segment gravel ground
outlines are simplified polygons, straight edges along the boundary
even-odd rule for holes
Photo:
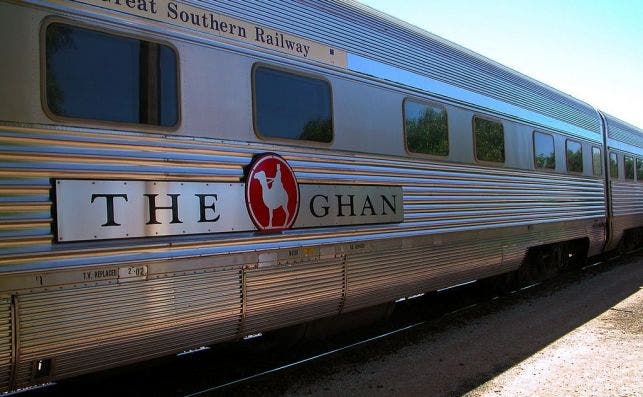
[[[349,395],[460,396],[643,396],[643,256],[639,255],[628,262],[608,266],[607,270],[591,271],[569,282],[560,282],[483,305],[475,310],[463,312],[438,322],[425,325],[395,337],[327,359],[239,389],[226,391],[232,394],[326,395],[331,396]]]
[[[497,377],[470,392],[465,396],[551,396],[572,395],[593,396],[643,396],[643,290],[639,289],[636,293],[608,310]]]

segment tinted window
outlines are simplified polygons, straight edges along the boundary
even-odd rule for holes
[[[555,169],[555,157],[554,140],[552,135],[542,133],[538,132],[534,132],[534,155],[536,168],[540,168]]]
[[[643,159],[639,158],[636,159],[637,175],[637,179],[639,182],[643,182]]]
[[[602,174],[602,162],[601,149],[597,147],[592,147],[592,161],[593,175],[596,176],[601,176]]]
[[[412,101],[406,100],[404,106],[404,110],[406,141],[408,150],[412,152],[443,156],[447,156],[449,153],[448,130],[446,109]]]
[[[331,92],[329,84],[323,80],[299,75],[265,67],[256,67],[254,71],[254,94],[255,120],[257,131],[260,135],[267,137],[282,138],[323,142],[331,142],[333,137],[331,103]]]
[[[567,139],[566,146],[567,166],[567,170],[571,172],[583,172],[582,146],[581,143]]]
[[[150,42],[52,22],[46,29],[46,99],[49,110],[58,116],[116,122],[169,126],[175,125],[178,119],[177,59],[175,53],[170,47]]]
[[[632,157],[628,156],[624,156],[625,174],[625,179],[634,180],[635,169],[634,168],[634,160]]]
[[[504,136],[504,131],[501,123],[476,117],[474,117],[474,130],[475,142],[476,158],[481,161],[500,162],[505,162]]]
[[[614,179],[618,179],[618,156],[615,152],[610,152],[609,157],[610,173],[610,177]]]

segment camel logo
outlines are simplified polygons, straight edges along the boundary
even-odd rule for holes
[[[277,154],[268,153],[257,157],[251,165],[247,176],[245,192],[247,208],[251,219],[259,231],[278,231],[290,228],[295,221],[299,207],[299,187],[293,171],[286,161]]]

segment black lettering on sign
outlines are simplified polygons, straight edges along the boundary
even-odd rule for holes
[[[119,6],[124,5],[132,9],[137,9],[140,11],[147,12],[153,14],[157,14],[158,10],[156,0],[103,0],[103,2],[108,3],[112,3]]]
[[[218,199],[218,194],[195,194],[195,196],[199,198],[199,202],[200,216],[199,223],[210,222],[217,222],[220,218],[220,214],[217,214],[216,203]],[[212,218],[207,218],[206,210],[212,210]],[[206,204],[206,198],[211,198],[213,199],[211,204]]]
[[[310,46],[302,44],[302,43],[288,39],[285,35],[279,32],[267,33],[263,28],[255,26],[255,41],[265,44],[289,50],[300,54],[305,57],[307,57],[310,50]]]
[[[221,33],[227,33],[231,36],[235,36],[243,38],[247,38],[247,32],[245,27],[217,19],[215,14],[210,12],[200,11],[197,12],[181,10],[179,4],[171,0],[167,5],[167,18],[174,20],[180,20],[181,22],[208,29]]]
[[[377,215],[374,210],[373,205],[371,201],[370,196],[367,195],[362,208],[362,212],[361,212],[360,216],[364,216],[366,215],[366,211],[367,209],[370,210],[370,215]]]
[[[350,210],[350,216],[356,216],[355,212],[354,203],[354,195],[346,195],[348,196],[340,195],[336,195],[337,200],[337,204],[338,212],[337,210],[338,217],[342,217],[345,216],[343,212],[343,207],[348,207]],[[348,197],[348,202],[343,202],[342,199],[344,197]]]
[[[383,215],[387,215],[387,214],[385,206],[389,208],[392,212],[396,214],[397,212],[397,208],[396,201],[397,195],[392,195],[393,203],[391,203],[387,197],[383,195],[381,195],[382,203],[382,213]]]
[[[326,217],[329,213],[330,208],[328,205],[328,196],[323,195],[319,194],[312,197],[309,204],[311,214],[317,218]],[[321,199],[323,205],[319,206],[317,203]]]
[[[106,223],[102,224],[101,227],[116,226],[120,226],[120,224],[115,221],[114,210],[114,198],[123,198],[126,202],[128,201],[127,194],[92,194],[90,203],[94,203],[95,198],[106,198],[106,208],[107,210]]]
[[[159,194],[144,194],[144,196],[148,197],[149,211],[149,220],[147,223],[148,225],[153,224],[161,224],[161,222],[158,222],[156,215],[157,210],[171,210],[172,214],[172,219],[171,224],[182,223],[179,218],[178,200],[179,194],[167,194],[167,196],[171,198],[171,205],[166,207],[156,206],[156,198]]]
[[[104,270],[95,270],[92,275],[94,279],[111,278],[119,276],[116,269],[106,269]]]

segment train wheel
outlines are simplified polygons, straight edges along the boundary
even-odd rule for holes
[[[564,267],[564,254],[565,248],[559,244],[542,247],[534,250],[530,260],[530,264],[535,275],[534,280],[542,280],[550,278],[557,274],[562,267]]]

